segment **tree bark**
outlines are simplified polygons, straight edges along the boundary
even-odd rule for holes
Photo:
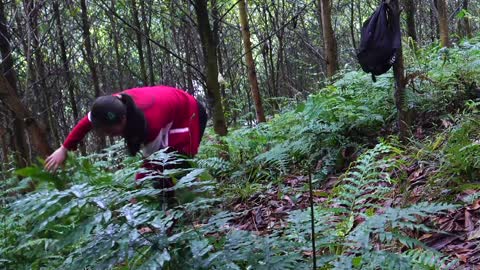
[[[406,12],[407,32],[408,36],[412,38],[414,40],[413,41],[417,42],[417,37],[415,20],[415,16],[416,10],[414,0],[405,0],[404,3],[404,7]]]
[[[132,10],[133,24],[135,28],[136,38],[136,45],[139,56],[140,68],[141,74],[141,78],[143,85],[148,85],[148,81],[146,69],[145,64],[143,49],[141,28],[137,6],[136,0],[130,0],[131,8]]]
[[[228,132],[227,128],[222,104],[222,100],[220,90],[220,86],[218,80],[218,68],[217,64],[218,62],[215,45],[212,32],[210,26],[207,5],[207,0],[195,0],[195,7],[198,23],[198,27],[201,40],[204,58],[204,62],[207,70],[206,95],[212,108],[212,115],[215,132],[221,136],[225,136]]]
[[[41,156],[48,156],[52,152],[50,147],[48,143],[46,132],[41,127],[37,121],[33,118],[31,113],[21,102],[14,89],[10,84],[5,76],[1,75],[0,78],[0,97],[7,106],[15,115],[16,120],[20,123],[24,124],[30,133],[33,144],[35,148]]]
[[[151,12],[149,12],[148,16],[147,14],[145,6],[145,1],[143,0],[140,3],[143,24],[144,33],[147,38],[146,40],[147,58],[149,73],[148,80],[149,78],[149,85],[151,86],[155,85],[155,80],[152,51],[151,43],[149,38],[150,38],[151,16]]]
[[[95,62],[94,58],[93,49],[91,41],[90,28],[90,24],[88,19],[88,15],[86,3],[86,0],[80,0],[81,7],[82,27],[82,33],[84,41],[84,45],[86,53],[86,59],[90,70],[94,88],[95,97],[99,97],[101,95],[99,81]]]
[[[439,25],[440,38],[441,46],[444,47],[450,47],[449,33],[448,20],[447,5],[445,0],[434,0],[435,4],[435,7],[437,11],[437,17]]]
[[[357,52],[357,46],[355,36],[354,19],[354,1],[351,1],[350,6],[350,32],[352,43],[352,47],[353,47],[355,52]]]
[[[252,99],[253,99],[256,111],[256,117],[258,122],[266,122],[263,106],[258,83],[255,65],[252,52],[252,47],[250,37],[250,33],[247,13],[245,0],[240,0],[238,4],[239,10],[241,28],[242,34],[245,53],[245,59],[247,67],[248,77],[250,82]]]
[[[28,148],[26,138],[26,129],[25,125],[22,120],[17,118],[14,112],[10,113],[14,119],[13,122],[13,133],[11,139],[13,142],[15,150],[15,159],[17,167],[24,167],[31,163],[31,160],[28,152]]]
[[[396,60],[393,66],[394,75],[395,79],[395,94],[394,94],[398,117],[397,120],[397,125],[399,129],[400,139],[405,142],[409,132],[409,128],[410,124],[407,114],[408,114],[407,108],[405,102],[406,93],[405,92],[406,87],[404,63],[402,45],[397,51]],[[389,4],[394,14],[394,25],[398,25],[400,28],[400,8],[398,0],[391,0]]]
[[[436,20],[435,16],[436,10],[434,6],[432,6],[432,8],[430,10],[430,37],[432,44],[438,37],[438,20]],[[432,0],[434,1],[436,0]]]
[[[324,40],[325,51],[327,68],[327,77],[330,78],[335,75],[335,74],[338,69],[337,51],[337,47],[335,37],[332,26],[331,19],[331,11],[330,0],[318,0],[320,8],[320,14],[322,21]]]
[[[195,91],[193,83],[193,72],[191,66],[193,59],[193,53],[194,48],[189,41],[193,35],[192,36],[191,23],[187,20],[185,20],[184,25],[184,29],[185,29],[183,37],[183,41],[185,45],[186,65],[186,76],[187,88],[187,92],[193,95]]]
[[[2,153],[2,159],[0,159],[0,162],[3,173],[4,171],[5,173],[8,168],[6,168],[6,167],[9,162],[9,153],[8,149],[9,144],[8,139],[8,134],[6,129],[0,127],[0,134]]]

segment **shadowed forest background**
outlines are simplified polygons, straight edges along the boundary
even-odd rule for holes
[[[480,263],[480,117],[480,2],[464,0],[390,0],[399,7],[403,50],[394,68],[374,81],[360,69],[357,59],[362,24],[375,10],[381,1],[343,0],[198,0],[182,1],[124,0],[78,1],[0,0],[0,152],[2,208],[0,212],[0,269],[311,269],[313,264],[318,269],[476,269]],[[140,170],[141,158],[125,156],[122,141],[90,134],[61,170],[54,174],[43,171],[43,159],[61,144],[76,122],[85,116],[95,98],[138,86],[166,85],[185,90],[206,104],[210,118],[198,157],[188,160],[193,168],[164,171],[165,175],[174,178],[179,205],[169,210],[155,200],[160,191],[146,184],[136,187],[133,177]],[[161,151],[151,158],[167,166],[175,154]]]

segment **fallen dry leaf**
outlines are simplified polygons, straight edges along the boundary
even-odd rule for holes
[[[468,259],[468,257],[466,255],[462,254],[455,254],[459,260],[465,263],[467,263]]]
[[[476,210],[480,208],[480,198],[479,200],[475,200],[471,205],[466,208],[469,210]]]

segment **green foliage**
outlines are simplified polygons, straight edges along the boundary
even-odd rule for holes
[[[336,203],[345,207],[353,213],[357,213],[364,209],[376,211],[382,206],[374,203],[382,199],[391,191],[392,181],[387,170],[394,164],[394,160],[388,157],[380,158],[378,157],[383,154],[387,155],[393,152],[397,154],[401,151],[388,145],[378,144],[375,148],[361,156],[355,163],[355,167],[349,170],[341,180],[340,185],[334,190]]]
[[[232,229],[228,223],[235,215],[231,213],[214,211],[214,207],[219,201],[212,196],[213,181],[198,179],[206,177],[200,169],[178,169],[165,171],[166,175],[177,178],[174,190],[180,194],[186,190],[197,194],[194,200],[182,201],[172,208],[167,208],[158,201],[161,190],[151,188],[149,176],[136,188],[123,176],[140,171],[135,161],[114,172],[105,169],[104,163],[94,162],[82,164],[86,170],[79,169],[75,175],[89,174],[89,170],[104,172],[104,176],[90,174],[91,180],[80,184],[68,183],[62,191],[51,185],[46,185],[33,192],[10,203],[1,211],[3,238],[1,242],[0,251],[4,255],[1,267],[16,269],[38,268],[51,269],[82,269],[86,267],[101,269],[308,269],[311,262],[301,254],[310,250],[309,211],[299,210],[291,213],[288,227],[267,236],[258,236],[249,232]],[[322,254],[317,263],[326,269],[376,269],[380,266],[389,269],[430,268],[448,264],[447,258],[423,246],[420,242],[409,236],[408,231],[429,231],[427,226],[418,222],[420,218],[452,209],[452,205],[429,203],[422,203],[403,208],[382,207],[380,203],[391,190],[392,181],[388,173],[395,164],[392,157],[401,151],[385,144],[380,144],[365,153],[342,177],[328,201],[315,207],[315,219],[317,247]],[[159,152],[152,159],[164,165],[175,161],[170,154]],[[109,174],[110,181],[97,181],[94,177],[104,177]],[[355,225],[357,217],[365,220]],[[133,198],[137,199],[138,203],[130,203]],[[147,227],[150,232],[141,233]]]
[[[476,91],[477,85],[480,78],[480,44],[477,37],[476,39],[462,41],[459,45],[450,48],[442,48],[438,45],[423,48],[419,48],[415,51],[407,51],[406,56],[407,61],[406,66],[408,67],[407,74],[418,74],[409,82],[407,94],[407,100],[408,108],[422,114],[440,114],[447,113],[454,109],[461,107],[465,99],[472,98],[478,98],[478,94]]]
[[[452,119],[452,126],[448,128],[443,132],[432,138],[424,145],[419,145],[420,149],[416,149],[417,153],[418,162],[422,162],[436,168],[435,173],[429,176],[428,186],[431,192],[438,193],[447,192],[451,194],[451,191],[461,191],[465,189],[475,189],[479,186],[474,182],[479,178],[478,169],[480,168],[479,147],[479,121],[475,107],[473,111],[468,111]],[[471,106],[477,106],[476,102],[469,102]]]
[[[398,152],[399,150],[385,144],[379,144],[373,149],[366,152],[342,178],[330,200],[326,203],[315,208],[315,221],[316,241],[322,255],[317,260],[323,269],[438,269],[451,262],[449,258],[424,246],[421,242],[409,236],[409,232],[431,231],[429,227],[422,223],[423,218],[441,213],[457,207],[450,204],[424,202],[402,208],[395,208],[381,205],[387,193],[392,191],[391,181],[388,173],[396,163],[389,156]],[[288,230],[288,234],[295,238],[301,238],[300,242],[305,244],[304,248],[308,249],[310,233],[309,220],[309,211],[296,211],[290,215],[291,226]],[[364,220],[356,225],[358,219]],[[405,248],[407,252],[400,252]]]
[[[480,157],[479,152],[480,148],[479,125],[480,123],[476,117],[474,117],[463,122],[452,130],[446,146],[445,151],[449,169],[447,170],[459,176],[466,176],[468,180],[474,180],[478,178],[477,172],[480,167]]]
[[[15,269],[39,268],[46,269],[158,269],[205,269],[218,268],[237,269],[251,267],[258,269],[293,269],[297,265],[301,266],[304,261],[300,255],[293,251],[293,244],[287,249],[279,237],[259,237],[247,232],[229,230],[226,223],[233,215],[221,212],[214,216],[214,207],[219,201],[212,196],[213,181],[199,179],[204,178],[203,169],[177,169],[164,171],[165,176],[176,178],[176,185],[169,190],[175,190],[179,200],[185,192],[197,194],[193,200],[179,201],[177,206],[169,207],[161,203],[161,190],[150,187],[151,177],[147,177],[135,187],[128,182],[133,182],[132,173],[140,172],[137,162],[125,163],[124,167],[114,171],[105,169],[114,165],[113,160],[105,161],[105,155],[112,155],[111,150],[105,153],[91,156],[90,161],[83,159],[76,171],[59,173],[70,178],[63,178],[64,188],[58,190],[52,185],[41,185],[36,191],[7,204],[1,213],[2,223],[1,227],[2,239],[0,247],[2,268]],[[178,162],[179,158],[163,152],[157,152],[151,160],[166,165]],[[31,178],[38,177],[40,168],[33,167],[21,171],[22,175]],[[86,182],[77,184],[71,177],[78,177]],[[193,226],[192,220],[200,222],[200,226]],[[147,227],[150,232],[141,233]],[[115,157],[115,162],[119,161],[120,157]],[[137,203],[130,202],[135,198]]]
[[[264,182],[276,181],[294,167],[298,167],[304,160],[319,159],[325,164],[323,171],[318,173],[324,176],[331,172],[344,167],[341,153],[346,147],[365,143],[365,136],[375,136],[387,120],[391,120],[394,111],[393,102],[389,93],[392,81],[392,76],[380,77],[377,83],[372,83],[369,76],[361,72],[351,71],[333,85],[325,88],[316,94],[312,94],[305,103],[300,105],[295,109],[276,116],[267,123],[263,123],[253,128],[242,128],[232,131],[222,142],[224,147],[214,142],[208,142],[202,146],[198,161],[199,165],[204,168],[208,168],[213,175],[229,182]],[[219,161],[218,156],[228,156],[228,160]]]
[[[213,176],[227,185],[235,184],[246,187],[245,182],[257,183],[280,182],[283,176],[288,172],[303,170],[305,161],[320,161],[322,166],[320,171],[315,172],[320,184],[326,175],[344,170],[349,164],[351,157],[345,156],[346,149],[353,149],[354,155],[371,146],[382,131],[392,129],[396,119],[396,112],[393,100],[393,74],[389,73],[378,77],[377,83],[372,82],[370,76],[362,72],[345,70],[341,72],[337,81],[332,85],[328,85],[315,94],[311,94],[305,102],[297,105],[296,108],[275,116],[267,123],[263,123],[251,128],[244,127],[231,131],[227,137],[208,141],[202,147],[198,160],[199,166],[208,169]],[[469,98],[475,98],[480,71],[480,43],[478,38],[464,41],[460,45],[447,49],[441,49],[435,46],[420,48],[415,53],[407,50],[406,55],[409,79],[407,105],[411,112],[412,120],[436,123],[435,117],[447,115],[464,106],[465,100]]]

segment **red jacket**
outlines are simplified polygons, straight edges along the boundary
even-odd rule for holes
[[[181,90],[165,86],[154,86],[152,87],[146,87],[129,89],[117,94],[124,93],[130,95],[139,109],[143,111],[146,119],[148,129],[147,136],[144,147],[144,156],[148,156],[155,151],[168,146],[181,153],[192,156],[197,154],[200,141],[200,134],[199,111],[197,102],[195,98],[189,94]],[[89,119],[89,114],[80,120],[67,137],[63,144],[64,147],[70,150],[75,150],[78,144],[93,127]]]

